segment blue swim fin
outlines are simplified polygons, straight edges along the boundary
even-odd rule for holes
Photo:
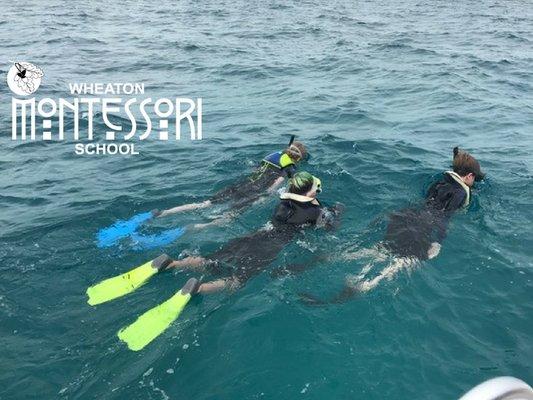
[[[143,250],[161,247],[171,243],[180,237],[185,233],[186,229],[182,227],[177,227],[179,228],[170,229],[162,232],[158,234],[148,235],[143,235],[135,232],[131,234],[131,238],[133,242],[133,248],[136,250]]]
[[[99,230],[97,234],[97,247],[101,248],[110,247],[116,244],[120,239],[128,236],[134,233],[137,228],[153,216],[152,212],[145,212],[134,216],[128,220],[117,220],[112,226],[105,228]]]

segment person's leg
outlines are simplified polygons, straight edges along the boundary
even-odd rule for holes
[[[234,290],[241,286],[240,281],[235,277],[231,277],[229,278],[222,278],[199,284],[194,293],[207,294],[214,293],[223,290]],[[190,256],[183,259],[173,261],[165,268],[194,269],[203,268],[212,261],[200,256]]]
[[[218,279],[213,281],[202,283],[199,285],[197,293],[204,294],[209,294],[217,292],[224,290],[233,290],[237,289],[240,285],[239,281],[235,278],[224,278],[222,279]]]
[[[376,245],[378,246],[373,246],[369,248],[363,248],[353,251],[347,251],[341,254],[342,258],[349,260],[357,260],[365,258],[370,258],[374,261],[379,262],[385,261],[390,255],[382,246]]]
[[[192,225],[192,228],[198,230],[206,228],[212,226],[219,226],[224,225],[231,221],[234,217],[235,219],[236,214],[232,212],[227,212],[210,222],[201,224],[196,224]]]
[[[192,203],[179,206],[169,209],[161,211],[157,216],[158,217],[168,216],[169,215],[187,211],[191,211],[193,210],[206,208],[212,205],[212,203],[209,199],[205,201],[200,203]]]
[[[205,258],[198,256],[190,256],[180,260],[173,260],[166,268],[166,269],[175,268],[183,269],[194,268],[198,268],[202,267],[206,264],[207,260]]]
[[[404,269],[410,269],[418,265],[417,259],[406,257],[402,257],[393,259],[389,265],[377,276],[371,280],[367,280],[360,282],[356,285],[358,290],[362,292],[366,292],[371,290],[379,284],[381,280],[385,279],[390,280],[399,272]]]
[[[294,263],[272,269],[270,273],[271,277],[276,278],[284,276],[294,276],[302,273],[312,268],[314,268],[326,261],[330,260],[330,254],[326,253],[319,253],[314,255],[311,259],[305,262],[299,263]]]

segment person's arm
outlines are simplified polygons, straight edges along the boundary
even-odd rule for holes
[[[155,218],[167,216],[173,214],[205,208],[209,207],[212,204],[210,200],[205,201],[200,203],[192,203],[179,206],[170,209],[159,211],[161,210],[152,210],[153,217]]]
[[[345,207],[342,203],[337,203],[331,207],[322,207],[316,221],[316,226],[325,228],[327,230],[333,230],[337,229],[340,225],[341,215],[344,211]]]
[[[279,186],[284,182],[284,178],[283,176],[279,176],[275,181],[267,190],[267,191],[269,194],[274,193]]]
[[[429,200],[435,198],[436,194],[436,190],[439,184],[441,184],[441,182],[439,180],[438,182],[434,182],[428,189],[426,195],[426,200]]]
[[[288,178],[291,178],[296,174],[297,170],[296,166],[294,165],[290,165],[282,169],[282,171],[283,175]]]
[[[296,172],[296,168],[294,165],[290,165],[284,168],[283,167],[282,172],[281,171],[282,176],[278,177],[273,184],[269,187],[267,191],[271,194],[272,193],[283,183],[286,177],[291,178]]]
[[[215,226],[220,226],[224,225],[228,223],[234,218],[235,218],[236,214],[231,212],[226,212],[221,215],[218,216],[209,222],[205,223],[201,223],[193,224],[189,225],[187,228],[198,230],[204,229],[208,227]]]
[[[329,299],[324,300],[317,297],[308,293],[299,293],[300,299],[303,303],[312,306],[321,306],[333,304],[341,304],[346,302],[357,296],[360,293],[358,289],[354,287],[349,285],[345,285],[343,289],[338,293]]]
[[[455,191],[448,202],[445,207],[445,211],[451,213],[456,211],[460,209],[463,205],[466,199],[467,194],[466,196],[465,190],[461,188],[460,190]]]
[[[466,194],[462,188],[460,191],[453,192],[448,201],[446,202],[444,212],[443,210],[444,215],[434,223],[433,230],[434,243],[442,243],[446,237],[447,233],[447,229],[448,223],[453,213],[462,207],[466,198]]]
[[[317,215],[314,221],[315,226],[319,227],[323,227],[328,230],[332,230],[338,228],[340,221],[340,216],[344,210],[344,205],[337,203],[334,206],[317,208]],[[329,258],[329,254],[325,253],[319,253],[314,255],[311,260],[305,263],[295,263],[276,268],[271,271],[271,276],[275,278],[282,276],[294,275],[302,273],[324,261]]]
[[[291,276],[295,275],[300,274],[316,266],[320,263],[328,259],[328,255],[324,253],[320,253],[313,256],[308,262],[302,263],[294,263],[284,266],[278,267],[272,270],[270,274],[272,278],[277,278],[285,276]]]

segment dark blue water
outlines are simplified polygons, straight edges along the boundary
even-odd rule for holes
[[[327,2],[94,2],[35,1],[3,4],[0,31],[4,78],[12,60],[31,61],[46,71],[37,97],[68,97],[69,82],[144,82],[151,97],[202,97],[204,101],[204,141],[143,142],[139,156],[76,156],[71,143],[10,141],[10,92],[5,84],[0,86],[0,351],[0,398],[137,399],[349,399],[453,399],[484,379],[507,374],[532,382],[533,284],[532,174],[533,160],[533,7],[529,1],[383,1]],[[265,272],[238,292],[193,299],[175,324],[141,353],[133,353],[117,340],[116,332],[146,310],[171,296],[193,273],[168,273],[157,276],[134,294],[93,309],[86,304],[85,289],[99,280],[125,271],[160,254],[205,253],[236,237],[265,225],[277,200],[273,198],[246,211],[229,225],[188,234],[163,249],[135,252],[126,242],[120,247],[97,249],[95,234],[100,228],[140,212],[201,200],[249,171],[257,160],[284,145],[290,133],[307,143],[312,156],[305,168],[323,179],[323,200],[347,205],[342,227],[334,234],[313,230],[284,250],[273,267],[307,260],[321,250],[334,257],[296,278],[273,279]],[[405,269],[361,297],[345,304],[316,309],[298,301],[301,290],[328,297],[342,288],[345,278],[370,264],[373,277],[388,264],[372,256],[350,257],[382,240],[388,213],[418,202],[434,178],[451,164],[451,148],[458,145],[473,152],[487,172],[487,181],[477,185],[471,207],[454,217],[439,256],[415,268]],[[217,209],[172,217],[157,222],[156,228],[173,228],[193,221],[206,223]]]

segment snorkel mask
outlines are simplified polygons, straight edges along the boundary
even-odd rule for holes
[[[314,176],[313,177],[313,182],[312,191],[314,191],[318,194],[322,192],[321,181],[320,179]]]

